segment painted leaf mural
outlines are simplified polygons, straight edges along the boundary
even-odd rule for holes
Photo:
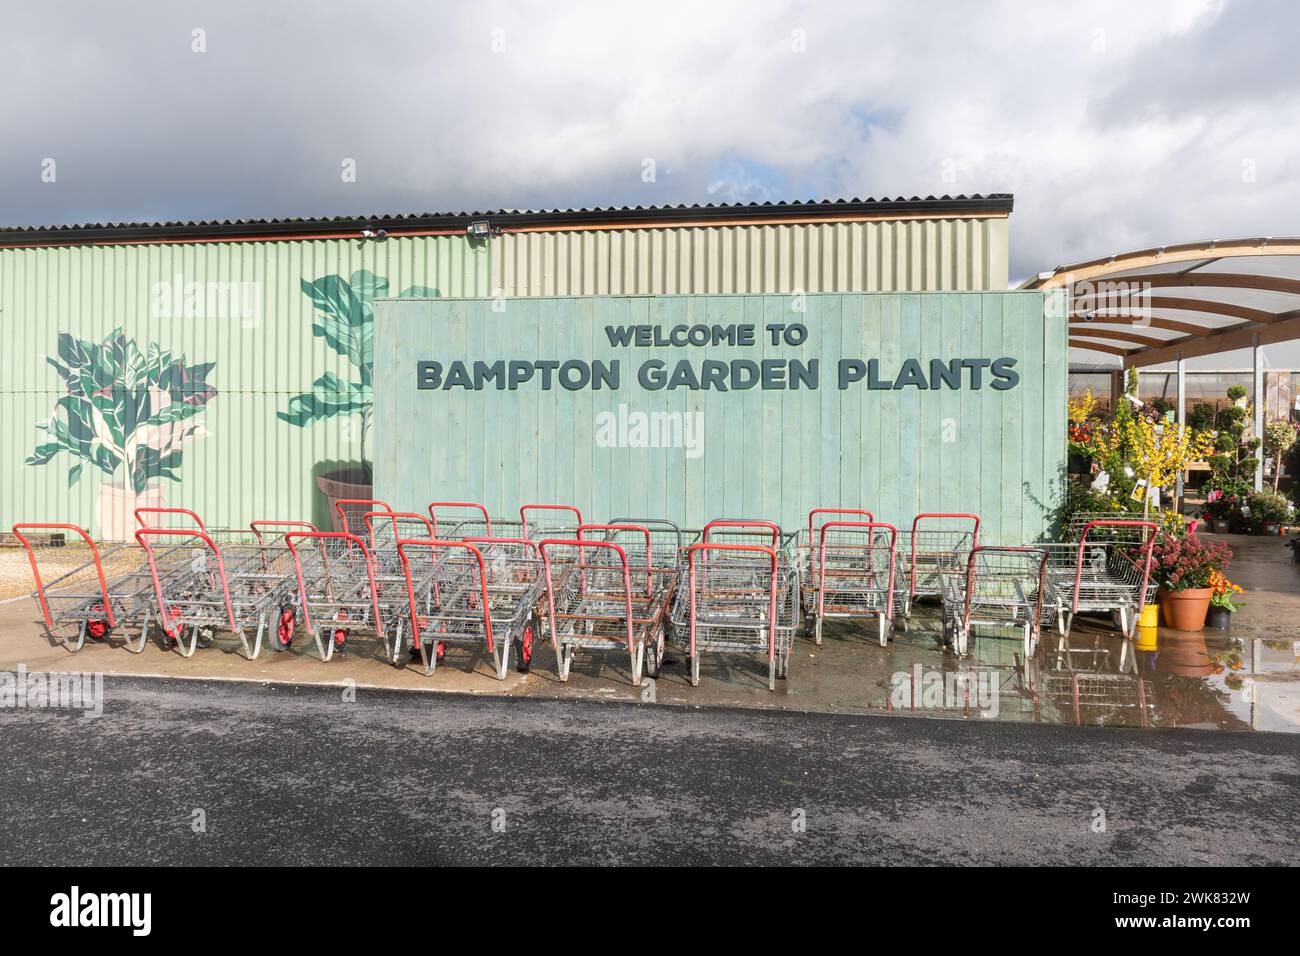
[[[301,280],[301,290],[313,303],[313,335],[323,339],[329,348],[349,361],[355,377],[350,382],[329,371],[313,381],[311,391],[290,397],[287,410],[276,413],[279,419],[299,428],[341,415],[359,415],[362,423],[361,442],[361,463],[366,464],[366,439],[373,415],[372,373],[373,369],[374,299],[389,296],[390,281],[367,270],[358,270],[346,279],[334,273],[311,281]],[[437,289],[417,285],[403,289],[397,297],[441,297]]]
[[[185,355],[174,355],[156,343],[147,343],[143,351],[117,327],[101,342],[81,340],[66,332],[59,333],[55,355],[46,357],[65,385],[67,394],[59,398],[50,418],[35,425],[47,435],[24,461],[29,465],[45,465],[64,452],[76,459],[68,471],[68,486],[77,484],[88,465],[110,479],[123,471],[126,482],[139,495],[156,479],[179,481],[183,445],[209,434],[197,420],[217,392],[207,380],[216,363],[188,364]]]

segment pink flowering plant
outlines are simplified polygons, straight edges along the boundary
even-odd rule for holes
[[[1224,572],[1232,562],[1232,552],[1227,546],[1219,542],[1206,542],[1193,532],[1180,538],[1161,535],[1155,543],[1153,554],[1153,576],[1161,586],[1170,591],[1210,588],[1215,572]]]

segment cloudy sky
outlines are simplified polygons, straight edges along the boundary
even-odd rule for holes
[[[1300,232],[1300,76],[1295,49],[1300,10],[1291,0],[1157,0],[1052,4],[1041,2],[676,2],[420,2],[396,0],[161,0],[121,3],[85,0],[9,5],[0,39],[0,224],[286,216],[999,192],[1016,194],[1011,230],[1013,279],[1088,256],[1193,239]],[[356,182],[343,182],[343,163],[355,162]],[[654,182],[642,180],[647,159],[654,161]],[[41,181],[53,158],[56,181]]]

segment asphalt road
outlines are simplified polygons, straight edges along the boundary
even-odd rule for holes
[[[0,775],[0,864],[735,863],[1015,864],[1267,864],[1300,862],[1300,736],[1135,730],[500,698],[359,689],[350,703],[340,688],[146,679],[109,678],[103,715],[92,720],[67,711],[0,709],[4,773]]]

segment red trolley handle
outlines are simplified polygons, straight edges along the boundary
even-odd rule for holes
[[[370,552],[360,538],[348,532],[294,531],[285,535],[285,542],[293,557],[298,584],[299,596],[304,616],[304,623],[310,632],[312,628],[304,577],[299,553],[294,544],[294,539],[310,539],[320,541],[322,549],[326,540],[342,540],[347,542],[350,550],[353,545],[359,548],[365,560],[376,627],[380,626],[381,618],[378,603],[374,567]]]
[[[108,622],[111,627],[117,627],[108,593],[106,579],[97,547],[87,531],[73,524],[63,523],[47,523],[27,522],[14,524],[11,530],[24,546],[26,551],[36,584],[38,598],[47,627],[52,628],[53,623],[46,599],[43,581],[40,574],[32,545],[22,531],[40,529],[74,531],[88,544],[96,570]]]
[[[312,523],[303,521],[264,519],[259,519],[250,522],[250,528],[257,540],[260,548],[264,542],[261,528],[280,527],[304,529],[310,531],[317,530]]]
[[[634,653],[634,632],[630,574],[625,550],[616,543],[605,541],[594,541],[574,538],[572,539],[547,539],[540,542],[538,548],[543,560],[552,643],[558,655],[559,651],[555,620],[554,593],[550,559],[547,553],[547,547],[573,547],[579,549],[579,562],[581,565],[581,551],[585,548],[605,549],[614,551],[619,557],[623,572],[627,629],[627,646],[629,653]]]
[[[701,542],[689,546],[687,554],[690,595],[690,653],[693,658],[696,653],[696,614],[695,555],[707,551],[720,551],[751,552],[768,555],[771,562],[770,575],[768,664],[774,660],[776,631],[776,601],[778,566],[777,552],[775,548],[757,545],[743,544]]]
[[[872,512],[860,509],[822,508],[815,508],[809,512],[809,538],[811,543],[815,533],[814,527],[815,517],[820,514],[853,515],[864,517],[866,523],[874,523],[875,519]]]
[[[820,526],[818,583],[818,617],[824,616],[825,559],[827,531],[836,527],[867,531],[868,550],[872,547],[871,542],[872,534],[876,529],[887,530],[890,536],[888,585],[885,603],[885,614],[887,619],[893,619],[893,594],[895,582],[895,568],[897,527],[889,523],[869,521],[865,522],[841,521],[829,521]]]
[[[475,502],[445,501],[436,501],[429,504],[427,510],[433,523],[430,538],[434,540],[437,536],[437,517],[435,509],[440,508],[459,508],[476,510],[482,515],[485,526],[485,533],[487,537],[492,537],[491,519],[487,509],[483,504]]]
[[[511,544],[525,546],[531,548],[536,559],[540,559],[540,554],[537,542],[530,539],[518,537],[503,537],[481,536],[461,539],[467,543],[477,544]]]
[[[266,547],[261,528],[266,527],[280,527],[304,529],[311,531],[316,531],[315,525],[309,522],[289,520],[260,519],[250,522],[250,528],[256,539],[262,562],[263,570],[270,570],[270,565],[266,552]]]
[[[1075,584],[1072,602],[1072,613],[1077,613],[1080,593],[1085,546],[1089,532],[1095,527],[1132,527],[1148,529],[1139,553],[1143,558],[1141,587],[1137,596],[1140,603],[1137,609],[1139,613],[1146,600],[1146,592],[1154,559],[1153,548],[1159,529],[1156,523],[1147,521],[1127,520],[1103,520],[1090,521],[1083,529],[1077,551]]]
[[[780,528],[776,523],[767,520],[731,519],[715,519],[704,526],[700,543],[707,543],[710,530],[714,528],[734,528],[738,529],[751,528],[760,528],[770,531],[772,535],[772,542],[771,547],[775,549],[779,546]]]
[[[974,590],[976,555],[987,553],[1034,554],[1039,555],[1039,567],[1036,594],[1036,603],[1030,626],[1037,628],[1041,619],[1042,602],[1046,583],[1046,573],[1049,555],[1044,549],[1022,546],[977,546],[972,548],[967,560],[962,621],[963,628],[969,628],[972,600]]]
[[[419,647],[420,629],[418,610],[410,570],[409,560],[405,552],[405,547],[428,547],[436,554],[438,548],[460,548],[469,551],[477,562],[480,575],[480,600],[484,619],[485,639],[489,653],[494,653],[494,641],[492,629],[491,612],[486,582],[486,569],[482,553],[475,545],[462,541],[447,541],[431,539],[400,539],[397,544],[397,551],[403,567],[412,626],[412,636],[415,646]]]
[[[352,534],[351,529],[348,523],[347,516],[343,508],[344,505],[381,505],[383,511],[391,512],[393,510],[389,504],[379,499],[343,498],[336,501],[334,507],[345,533]]]
[[[555,510],[571,512],[577,517],[577,526],[584,523],[581,510],[577,506],[558,504],[524,504],[519,510],[523,534],[528,535],[528,529],[526,513],[531,510]]]
[[[371,511],[366,513],[363,518],[366,527],[371,549],[375,549],[375,535],[373,521],[376,517],[392,520],[395,540],[399,540],[397,534],[398,528],[397,519],[417,520],[423,523],[431,539],[436,537],[433,525],[430,520],[423,515],[418,513],[386,511]]]
[[[187,537],[199,539],[216,557],[218,577],[221,583],[224,604],[230,631],[235,632],[239,630],[235,619],[222,557],[220,550],[206,531],[187,529],[146,528],[137,531],[135,537],[140,546],[145,550],[157,600],[161,624],[168,636],[175,638],[179,636],[171,620],[171,615],[164,597],[152,544],[148,539],[155,537]]]
[[[909,593],[915,596],[916,580],[917,535],[918,527],[923,520],[930,519],[961,519],[973,521],[974,525],[972,536],[972,550],[978,546],[978,535],[980,524],[980,516],[969,513],[920,513],[914,517],[911,535],[911,559],[909,563]]]
[[[200,531],[206,534],[208,530],[199,516],[191,510],[184,508],[146,507],[139,507],[134,510],[135,519],[142,528],[150,528],[149,524],[142,515],[149,514],[177,514],[186,516],[193,520]]]
[[[647,597],[653,597],[653,581],[652,538],[649,528],[643,525],[627,523],[620,523],[616,524],[582,524],[577,527],[577,539],[583,539],[583,531],[602,531],[606,532],[624,530],[641,532],[645,536],[646,549]]]

